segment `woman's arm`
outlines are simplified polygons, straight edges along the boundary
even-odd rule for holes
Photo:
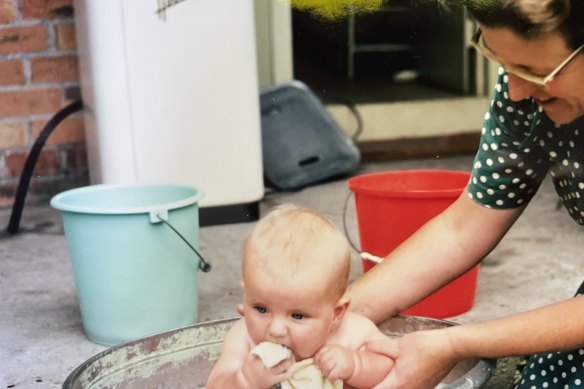
[[[552,351],[567,350],[584,347],[584,296],[580,295],[574,298],[529,311],[486,322],[453,327],[446,329],[454,354],[460,359],[476,356],[483,357],[499,357],[525,355]]]
[[[584,296],[579,296],[568,300],[530,311],[486,322],[449,327],[444,329],[414,332],[396,340],[390,339],[372,342],[366,346],[368,350],[383,353],[396,362],[386,379],[374,389],[402,388],[415,389],[433,388],[459,360],[474,357],[484,357],[497,358],[579,348],[584,346]],[[557,329],[560,322],[562,329]]]
[[[396,249],[382,262],[359,278],[349,286],[346,296],[351,302],[350,309],[365,316],[378,323],[413,305],[473,267],[491,251],[521,214],[523,208],[508,210],[496,210],[487,208],[476,203],[470,199],[465,191],[450,207],[425,225]]]

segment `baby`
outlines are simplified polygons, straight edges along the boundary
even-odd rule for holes
[[[244,297],[237,311],[244,317],[235,323],[226,336],[221,355],[208,378],[207,389],[241,388],[260,389],[276,387],[315,388],[348,388],[370,388],[382,380],[393,366],[393,361],[386,356],[365,351],[362,347],[368,341],[385,337],[369,319],[347,311],[350,302],[343,297],[350,271],[350,249],[344,235],[325,217],[311,210],[291,205],[284,205],[276,208],[256,225],[244,245],[242,267]],[[316,379],[313,371],[318,372]]]

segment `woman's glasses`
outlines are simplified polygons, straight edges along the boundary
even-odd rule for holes
[[[488,59],[493,60],[501,64],[505,68],[507,72],[511,73],[518,77],[530,82],[544,87],[548,85],[561,70],[565,68],[578,53],[584,49],[584,45],[580,46],[557,67],[552,72],[546,76],[537,76],[532,74],[517,66],[506,64],[494,53],[485,45],[481,30],[477,29],[476,33],[475,33],[471,42],[472,46],[480,53]]]

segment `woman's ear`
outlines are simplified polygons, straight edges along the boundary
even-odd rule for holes
[[[350,300],[344,297],[341,297],[337,302],[335,305],[333,316],[333,328],[337,328],[348,309],[350,304]]]

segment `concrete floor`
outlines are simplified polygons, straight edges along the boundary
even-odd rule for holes
[[[84,336],[68,254],[58,212],[45,205],[25,208],[20,233],[13,236],[2,235],[0,243],[0,388],[59,388],[73,369],[106,347],[91,342]],[[490,319],[535,307],[571,296],[582,280],[581,228],[574,224],[563,209],[558,209],[554,189],[547,180],[531,205],[494,252],[482,263],[475,303],[471,311],[450,320],[462,323]],[[235,316],[235,306],[240,300],[239,277],[240,250],[243,239],[254,223],[247,223],[200,228],[200,249],[215,268],[211,272],[200,276],[199,293],[199,319],[204,321]],[[274,193],[267,195],[261,204],[262,215],[273,206],[286,201],[314,208],[328,215],[338,226],[342,226],[343,206],[348,192],[345,179],[290,193]],[[418,168],[470,169],[471,157],[457,157],[369,164],[357,173]],[[350,236],[358,240],[354,208],[351,202],[346,217]],[[360,262],[355,254],[352,278],[358,277],[361,272]],[[0,210],[0,220],[7,224],[11,210]]]

